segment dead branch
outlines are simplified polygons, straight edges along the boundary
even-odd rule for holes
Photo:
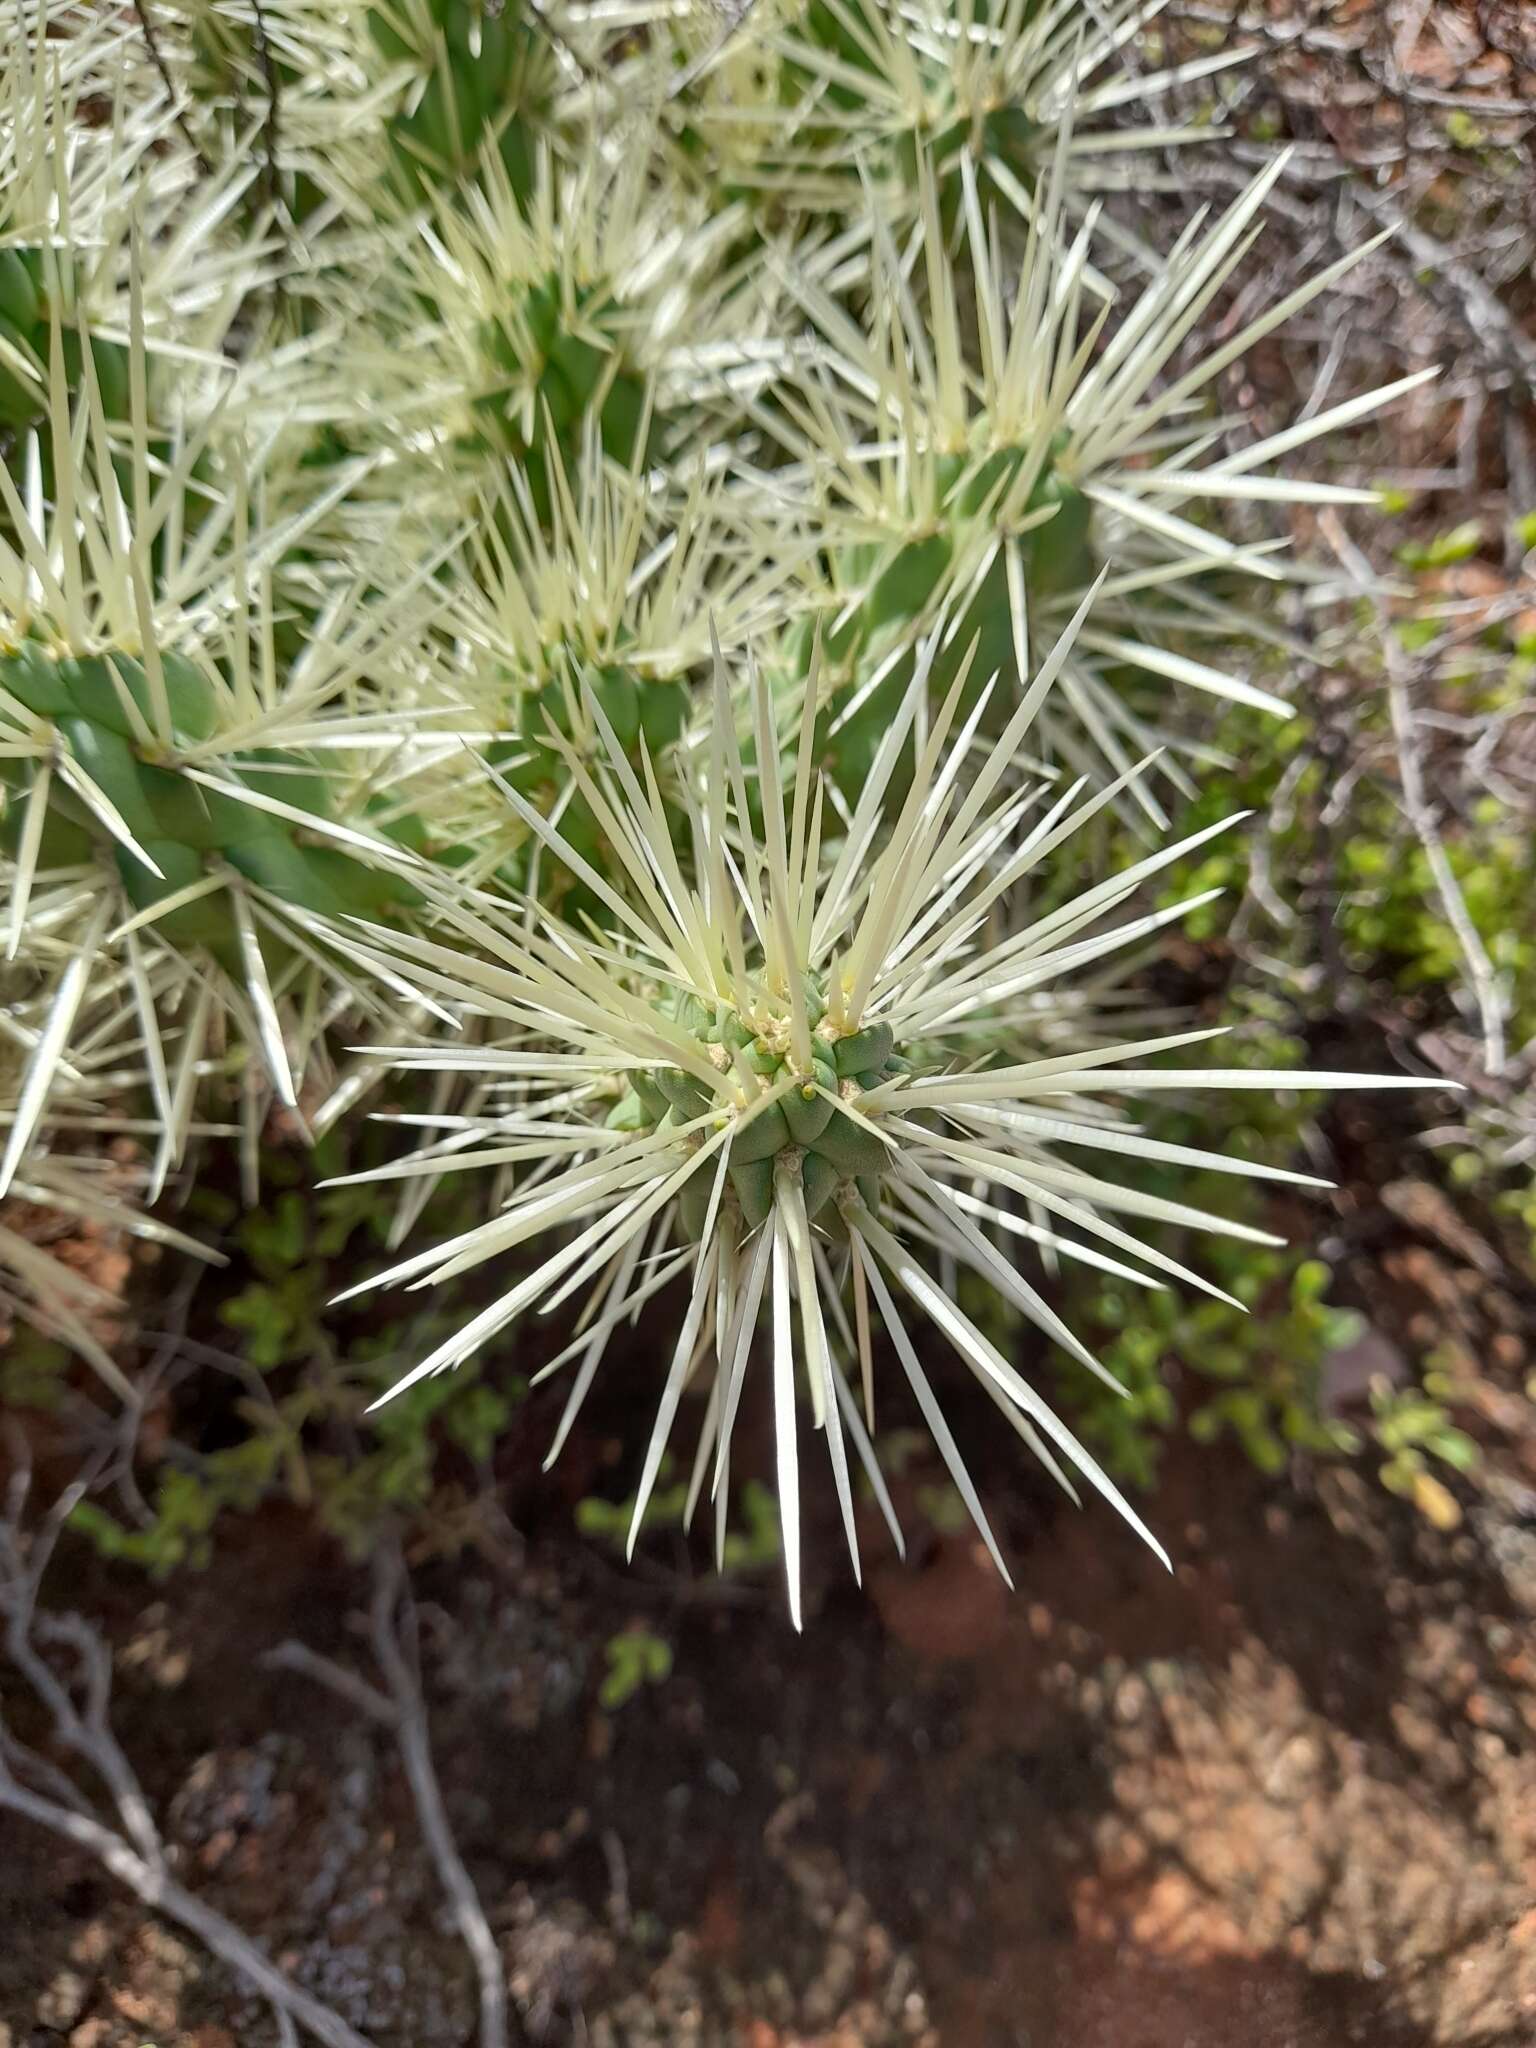
[[[213,164],[193,133],[163,50],[156,25],[147,0],[133,0],[134,12],[139,24],[147,51],[167,96],[175,124],[203,175],[211,179],[214,174]]]
[[[1491,1078],[1502,1073],[1506,1063],[1507,994],[1468,909],[1451,864],[1425,787],[1409,687],[1411,670],[1406,654],[1374,592],[1375,581],[1363,552],[1349,538],[1336,512],[1322,513],[1319,523],[1342,565],[1373,604],[1387,672],[1388,705],[1397,754],[1403,810],[1425,854],[1444,913],[1462,951],[1482,1027],[1485,1069]]]
[[[364,1679],[299,1642],[283,1642],[263,1660],[270,1666],[295,1672],[321,1684],[394,1734],[425,1842],[448,1900],[455,1925],[474,1963],[479,1993],[479,2048],[509,2048],[506,1971],[484,1908],[453,1836],[434,1762],[420,1672],[418,1617],[407,1570],[397,1537],[382,1538],[374,1554],[370,1630],[371,1648],[387,1685],[387,1696]]]
[[[267,1668],[285,1671],[309,1678],[331,1691],[371,1719],[392,1730],[397,1727],[397,1712],[392,1701],[361,1677],[297,1641],[290,1640],[265,1653],[261,1661]]]
[[[30,1790],[15,1778],[4,1761],[0,1759],[0,1808],[15,1812],[89,1852],[145,1905],[185,1929],[268,2000],[280,2022],[298,2023],[329,2048],[373,2048],[370,2043],[337,2014],[287,1979],[254,1943],[230,1921],[130,1847],[124,1837],[98,1821]]]
[[[275,218],[285,212],[280,178],[280,152],[282,116],[280,75],[271,45],[263,0],[252,0],[253,43],[267,93],[267,110],[263,125],[264,176],[268,200]]]
[[[0,1528],[0,1606],[6,1657],[49,1716],[55,1740],[99,1779],[116,1814],[116,1826],[103,1822],[79,1787],[59,1765],[21,1741],[0,1717],[0,1809],[18,1814],[91,1855],[150,1910],[161,1914],[195,1937],[271,2006],[284,2046],[296,2040],[295,2023],[329,2048],[372,2048],[372,2044],[329,2007],[290,1981],[245,1933],[172,1877],[151,1806],[110,1725],[111,1656],[100,1636],[78,1613],[50,1614],[39,1608],[42,1581],[65,1524],[95,1475],[88,1473],[65,1490],[28,1536],[22,1526],[32,1478],[24,1444],[16,1440],[16,1467]],[[64,1653],[69,1674],[62,1677],[48,1653]]]
[[[1394,241],[1410,258],[1426,290],[1449,302],[1466,327],[1475,347],[1488,364],[1516,382],[1526,394],[1536,394],[1536,342],[1523,332],[1491,288],[1452,248],[1413,224],[1387,194],[1371,190],[1358,179],[1351,190],[1354,201],[1380,225],[1392,229]]]

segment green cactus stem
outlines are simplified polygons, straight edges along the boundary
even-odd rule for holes
[[[857,1115],[860,1096],[911,1070],[911,1063],[895,1050],[891,1028],[881,1023],[851,1029],[832,1022],[818,977],[805,976],[805,998],[813,1029],[811,1067],[797,1070],[778,1020],[766,1014],[749,1020],[729,1003],[710,1004],[688,994],[660,1007],[692,1035],[725,1077],[746,1070],[774,1095],[766,1108],[754,1108],[756,1093],[730,1113],[700,1078],[674,1067],[633,1071],[607,1119],[610,1129],[639,1132],[682,1126],[716,1107],[737,1117],[741,1126],[731,1140],[727,1178],[731,1199],[749,1228],[764,1223],[772,1208],[775,1172],[799,1172],[808,1213],[837,1235],[839,1219],[834,1196],[852,1182],[868,1207],[878,1207],[878,1185],[890,1159],[889,1147]],[[679,1206],[684,1228],[697,1237],[704,1228],[711,1194],[712,1176],[701,1170],[684,1187]]]
[[[0,844],[13,853],[20,843],[39,766],[55,749],[79,770],[114,812],[139,851],[107,831],[99,807],[85,799],[62,772],[51,778],[37,856],[42,866],[69,865],[109,857],[133,907],[145,911],[227,868],[290,905],[332,920],[351,915],[384,920],[420,899],[412,885],[386,867],[372,865],[321,835],[243,800],[238,790],[260,793],[326,822],[335,822],[330,784],[306,755],[254,748],[223,771],[233,793],[211,788],[188,775],[181,752],[213,737],[219,713],[208,677],[190,661],[169,652],[159,658],[172,737],[169,746],[156,736],[155,693],[141,661],[125,653],[61,657],[33,639],[0,654],[0,694],[32,729],[38,752],[0,759],[0,788],[5,795]],[[221,892],[211,891],[162,915],[154,925],[164,943],[206,949],[230,972],[237,972],[237,937]]]

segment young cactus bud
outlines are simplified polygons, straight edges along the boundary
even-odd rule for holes
[[[836,1089],[836,1074],[822,1062],[814,1062],[811,1077],[792,1086],[784,1101],[785,1116],[796,1145],[810,1146],[821,1136],[833,1114],[833,1104],[822,1091],[828,1087]]]
[[[876,1024],[857,1031],[839,1040],[834,1049],[834,1062],[838,1078],[848,1078],[869,1070],[880,1070],[893,1051],[894,1035],[890,1025]]]

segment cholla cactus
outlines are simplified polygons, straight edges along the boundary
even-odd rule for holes
[[[369,816],[375,762],[400,745],[400,705],[371,696],[419,635],[419,589],[406,579],[391,601],[364,604],[366,585],[337,565],[314,596],[301,651],[289,659],[280,645],[277,575],[305,530],[302,517],[251,534],[252,498],[242,475],[194,484],[206,433],[177,439],[165,468],[150,469],[141,343],[131,352],[132,445],[122,486],[113,462],[86,453],[107,446],[105,413],[95,377],[73,415],[55,323],[51,436],[60,488],[55,505],[44,501],[36,459],[26,503],[2,470],[0,494],[16,543],[0,542],[0,768],[12,909],[8,950],[24,957],[34,891],[50,893],[52,1014],[34,1052],[37,1071],[58,1068],[92,978],[120,960],[135,994],[164,1141],[154,1185],[184,1152],[193,1098],[169,1061],[158,1019],[176,1011],[182,1075],[234,1043],[256,1050],[281,1101],[296,1107],[304,1063],[335,1007],[368,1006],[325,939],[329,922],[351,911],[375,916],[413,902],[411,829],[386,802],[376,824]],[[45,1097],[29,1089],[34,1121]]]
[[[1151,679],[1289,716],[1286,702],[1190,651],[1214,633],[1230,641],[1273,630],[1222,586],[1236,577],[1277,578],[1271,545],[1239,545],[1189,513],[1236,503],[1343,504],[1375,502],[1374,492],[1274,474],[1273,465],[1295,448],[1384,406],[1435,373],[1423,370],[1237,451],[1208,460],[1225,424],[1194,408],[1223,370],[1332,284],[1364,251],[1325,267],[1173,377],[1167,373],[1198,320],[1251,246],[1282,161],[1264,170],[1203,235],[1197,221],[1112,334],[1082,316],[1089,232],[1059,238],[1066,160],[1060,160],[1026,245],[1015,292],[1006,298],[975,175],[963,162],[963,242],[974,293],[977,365],[966,349],[965,278],[950,256],[933,179],[925,178],[920,272],[909,287],[907,264],[876,221],[873,234],[876,317],[862,329],[828,293],[804,278],[799,292],[823,344],[778,385],[766,409],[794,466],[781,484],[812,493],[827,557],[829,733],[844,781],[856,788],[910,672],[916,641],[941,613],[952,620],[949,650],[934,671],[942,687],[975,637],[977,684],[999,671],[1018,684],[1103,569],[1091,611],[1067,665],[1048,738],[1071,765],[1120,773],[1141,753],[1178,736],[1139,702]],[[1137,799],[1158,824],[1166,822],[1150,789],[1138,786]]]
[[[1144,1138],[1115,1106],[1167,1088],[1276,1086],[1276,1075],[1139,1064],[1215,1034],[1193,1031],[1122,1040],[1114,1022],[1063,1000],[1063,981],[1179,916],[1188,904],[1105,925],[1143,881],[1222,827],[1164,849],[1043,916],[999,923],[1035,871],[1109,800],[1112,790],[1011,789],[1006,773],[1072,648],[1065,638],[1006,722],[990,763],[969,780],[962,771],[989,692],[957,731],[963,671],[926,729],[929,648],[881,744],[845,831],[835,832],[807,714],[792,752],[792,786],[782,788],[771,690],[751,682],[752,763],[738,740],[723,671],[714,680],[705,793],[690,803],[691,858],[674,855],[653,775],[635,770],[594,695],[587,705],[608,757],[593,773],[555,731],[549,737],[607,835],[610,880],[509,787],[506,799],[603,903],[609,929],[591,935],[452,897],[441,908],[456,945],[375,934],[359,964],[391,964],[425,991],[512,1030],[504,1045],[402,1053],[399,1064],[505,1082],[514,1100],[375,1179],[523,1165],[522,1182],[488,1222],[365,1283],[431,1286],[553,1234],[554,1250],[417,1366],[401,1385],[456,1366],[527,1313],[585,1298],[575,1335],[550,1368],[575,1368],[557,1452],[616,1330],[648,1297],[677,1282],[686,1298],[635,1503],[633,1544],[686,1386],[703,1376],[711,1389],[692,1493],[711,1470],[723,1530],[731,1435],[760,1317],[770,1333],[783,1530],[792,1612],[799,1603],[797,1380],[825,1437],[856,1567],[849,1445],[884,1501],[871,1445],[873,1304],[980,1532],[1006,1576],[991,1530],[897,1306],[902,1294],[953,1348],[1009,1422],[1070,1492],[1072,1466],[1158,1548],[1108,1476],[928,1269],[934,1252],[968,1267],[1090,1371],[1097,1364],[985,1232],[989,1225],[1154,1286],[1160,1272],[1218,1291],[1111,1220],[1117,1213],[1227,1230],[1221,1218],[1131,1192],[1064,1153],[1127,1154],[1298,1180]],[[910,791],[888,809],[893,773],[909,741],[918,749]],[[1307,1086],[1371,1085],[1363,1076],[1308,1075]],[[1013,1214],[1015,1198],[1051,1221],[1040,1227]],[[865,1387],[865,1418],[849,1393],[856,1374]]]
[[[1166,682],[1282,711],[1283,702],[1219,667],[1210,643],[1269,629],[1227,586],[1278,567],[1215,528],[1233,501],[1350,502],[1363,495],[1275,475],[1276,460],[1407,388],[1413,378],[1227,454],[1205,404],[1221,371],[1334,281],[1334,265],[1185,368],[1179,355],[1253,241],[1277,167],[1161,259],[1096,211],[1094,170],[1123,148],[1189,138],[1098,125],[1137,89],[1116,60],[1157,4],[1113,0],[1084,27],[1074,0],[765,2],[705,44],[648,2],[564,13],[509,0],[173,0],[147,11],[0,0],[0,35],[20,54],[0,89],[0,870],[9,890],[0,1046],[0,1197],[94,1200],[65,1134],[153,1141],[123,1172],[153,1200],[204,1125],[200,1094],[239,1077],[246,1168],[269,1102],[325,1126],[389,1066],[430,1072],[447,1133],[386,1170],[412,1198],[451,1171],[487,1170],[489,1220],[369,1283],[446,1281],[537,1242],[540,1260],[415,1369],[431,1374],[581,1294],[559,1450],[617,1330],[669,1286],[683,1299],[634,1515],[638,1529],[687,1385],[708,1385],[691,1498],[711,1486],[723,1541],[733,1429],[761,1321],[773,1380],[785,1555],[799,1617],[798,1397],[824,1435],[852,1549],[854,1465],[891,1514],[873,1452],[873,1392],[881,1327],[987,1544],[1002,1561],[904,1317],[930,1323],[1063,1486],[1078,1473],[1149,1534],[1091,1457],[934,1273],[961,1266],[1088,1371],[1098,1367],[1002,1248],[1013,1240],[1139,1283],[1209,1285],[1136,1232],[1141,1222],[1256,1233],[1115,1181],[1114,1158],[1246,1170],[1142,1131],[1132,1106],[1166,1089],[1267,1087],[1295,1077],[1156,1064],[1204,1035],[1137,1012],[1119,962],[1187,906],[1147,910],[1134,897],[1204,832],[1104,878],[1063,876],[1112,804],[1163,817],[1146,775]],[[12,1247],[7,1285],[107,1371],[76,1298]],[[359,1068],[333,1086],[333,1027],[361,1041]],[[1128,252],[1151,282],[1123,290]]]
[[[337,214],[336,189],[343,177],[372,181],[383,195],[389,178],[389,118],[404,97],[398,65],[387,64],[366,25],[369,9],[358,0],[159,0],[148,18],[156,57],[175,96],[180,137],[201,159],[203,185],[244,168],[240,194],[248,226],[264,243],[268,277],[288,287],[300,282],[291,272],[300,239],[306,268],[320,261],[325,232]]]
[[[147,367],[152,387],[161,347],[186,364],[216,359],[259,266],[259,220],[249,234],[225,230],[257,172],[248,160],[231,161],[216,172],[198,160],[160,90],[141,39],[110,11],[81,8],[54,3],[0,10],[0,42],[8,58],[0,88],[0,436],[41,424],[52,405],[51,332],[56,326],[71,390],[82,389],[82,353],[89,351],[105,414],[113,423],[127,419],[129,405],[128,311],[131,294],[151,351]],[[46,468],[53,452],[45,436],[42,451]]]
[[[534,190],[536,137],[547,122],[556,87],[553,47],[525,0],[489,7],[481,0],[379,0],[364,11],[368,33],[385,60],[405,75],[386,127],[398,176],[407,192],[420,197],[472,179],[488,155],[495,155],[516,198],[526,203]]]
[[[815,229],[825,216],[862,216],[862,185],[898,238],[919,213],[922,166],[933,163],[946,222],[952,225],[962,202],[962,165],[969,165],[985,193],[1020,224],[1033,218],[1040,179],[1063,145],[1070,156],[1072,204],[1079,213],[1098,184],[1123,182],[1131,153],[1208,139],[1210,128],[1186,125],[1133,128],[1096,126],[1097,117],[1243,61],[1242,46],[1149,75],[1135,75],[1123,65],[1123,49],[1161,10],[1167,0],[1115,0],[1086,14],[1076,0],[964,0],[956,7],[907,0],[783,0],[754,8],[740,35],[723,38],[710,10],[695,37],[685,16],[682,109],[683,166],[749,200],[772,235]]]
[[[360,441],[393,454],[424,450],[454,455],[463,491],[471,495],[510,458],[521,470],[540,514],[550,511],[550,460],[573,461],[589,415],[598,421],[604,450],[620,465],[677,453],[677,408],[687,399],[690,440],[698,445],[709,406],[725,398],[739,358],[736,300],[725,264],[734,231],[730,217],[659,198],[651,186],[653,126],[641,116],[632,135],[593,145],[571,166],[541,150],[534,194],[521,193],[497,157],[486,158],[477,179],[421,216],[381,230],[385,240],[355,316],[359,335],[347,357],[349,389],[322,370],[321,399],[342,422],[355,406]],[[439,483],[454,473],[438,462],[432,472]]]
[[[712,643],[735,655],[754,638],[778,633],[792,612],[807,549],[785,532],[765,551],[761,529],[722,480],[696,472],[686,496],[664,501],[637,458],[622,469],[605,456],[596,417],[589,415],[569,472],[554,450],[549,495],[541,509],[522,468],[508,464],[481,495],[465,542],[446,573],[451,595],[441,623],[449,642],[440,669],[423,689],[416,791],[420,806],[463,852],[466,883],[497,876],[533,896],[561,902],[567,916],[597,902],[504,805],[490,779],[463,773],[464,746],[473,745],[589,859],[600,859],[600,827],[546,734],[552,723],[581,756],[602,758],[602,737],[586,713],[588,691],[635,760],[642,744],[667,790],[686,769],[669,758],[692,719],[696,684],[708,674]],[[682,815],[672,803],[667,814],[677,837]]]

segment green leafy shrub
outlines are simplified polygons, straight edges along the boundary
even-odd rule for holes
[[[219,1371],[225,1392],[220,1428],[236,1440],[210,1448],[171,1439],[143,1480],[141,1515],[128,1522],[97,1500],[82,1501],[73,1525],[105,1555],[131,1561],[159,1578],[181,1567],[206,1565],[226,1520],[274,1503],[300,1507],[349,1552],[364,1553],[384,1523],[413,1530],[423,1546],[453,1548],[476,1539],[476,1518],[464,1482],[485,1473],[524,1388],[520,1378],[480,1369],[426,1386],[364,1420],[398,1372],[402,1348],[440,1324],[443,1307],[429,1308],[401,1329],[370,1328],[370,1319],[341,1320],[329,1304],[341,1285],[386,1249],[396,1222],[390,1194],[373,1185],[314,1186],[312,1174],[350,1164],[339,1135],[323,1140],[310,1161],[290,1151],[268,1153],[262,1162],[263,1203],[245,1213],[217,1189],[199,1189],[191,1202],[203,1227],[224,1225],[233,1259],[228,1281],[211,1304],[214,1324],[230,1353]],[[455,1205],[449,1196],[436,1212],[451,1217]]]
[[[1445,1403],[1454,1391],[1443,1375],[1430,1374],[1423,1388],[1394,1389],[1378,1381],[1371,1393],[1371,1436],[1380,1459],[1379,1478],[1390,1491],[1406,1496],[1425,1517],[1443,1529],[1454,1528],[1461,1520],[1460,1507],[1433,1469],[1432,1461],[1438,1461],[1453,1472],[1466,1473],[1476,1465],[1479,1454],[1475,1441],[1452,1423]]]
[[[606,1712],[616,1712],[647,1685],[661,1685],[671,1674],[673,1662],[671,1646],[663,1639],[640,1629],[631,1629],[612,1636],[605,1646],[607,1669],[598,1689],[598,1702]]]

